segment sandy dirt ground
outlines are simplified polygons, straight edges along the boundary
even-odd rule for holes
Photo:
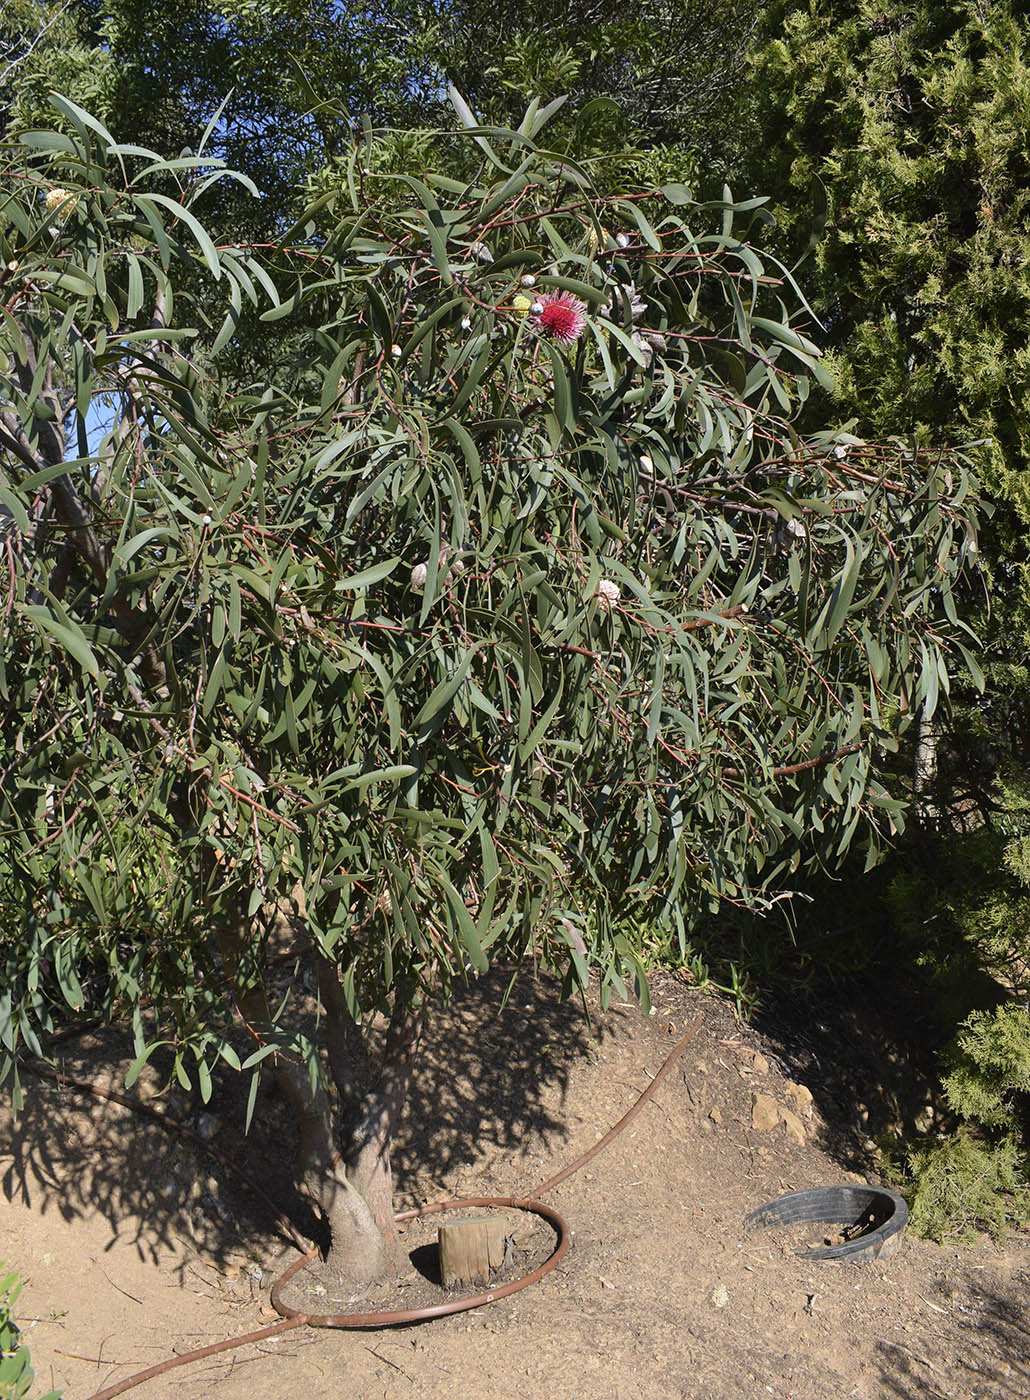
[[[877,1179],[873,1159],[855,1158],[862,1083],[841,1103],[842,1064],[834,1064],[832,1096],[787,1039],[738,1024],[730,1007],[667,976],[656,980],[653,1013],[617,1003],[606,1012],[558,1002],[552,984],[522,978],[503,1012],[495,1011],[496,987],[472,988],[430,1027],[395,1159],[398,1207],[464,1195],[524,1196],[587,1148],[636,1101],[684,1029],[700,1014],[702,1027],[652,1100],[611,1146],[547,1197],[573,1230],[572,1248],[555,1271],[529,1289],[480,1309],[416,1326],[354,1332],[303,1329],[168,1373],[130,1392],[144,1400],[323,1400],[406,1400],[410,1397],[739,1400],[1027,1400],[1030,1390],[1030,1235],[944,1248],[908,1237],[889,1263],[812,1262],[793,1255],[797,1240],[743,1229],[746,1212],[790,1190]],[[19,1311],[41,1391],[50,1385],[79,1400],[166,1356],[243,1333],[276,1319],[267,1299],[270,1282],[295,1255],[258,1204],[215,1161],[125,1110],[43,1083],[33,1083],[21,1122],[0,1121],[0,1255],[26,1278]],[[239,1090],[230,1084],[205,1110],[178,1091],[157,1098],[252,1171],[295,1219],[302,1215],[290,1183],[291,1134],[283,1103],[263,1092],[250,1134],[243,1138]],[[127,1059],[125,1042],[107,1033],[67,1043],[65,1067],[117,1087]],[[393,1296],[426,1289],[415,1269]]]

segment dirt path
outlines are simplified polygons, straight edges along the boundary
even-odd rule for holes
[[[623,1136],[549,1197],[574,1229],[573,1247],[559,1269],[538,1285],[496,1305],[417,1327],[358,1333],[301,1331],[174,1372],[131,1392],[145,1400],[234,1400],[474,1396],[494,1400],[528,1396],[575,1400],[681,1397],[685,1400],[1025,1400],[1030,1393],[1030,1235],[969,1250],[943,1249],[907,1238],[891,1263],[841,1265],[798,1260],[775,1234],[745,1235],[741,1219],[751,1209],[783,1192],[850,1179],[828,1151],[818,1083],[792,1087],[773,1046],[736,1024],[728,1007],[667,978],[658,983],[653,1016],[618,1005],[588,1029],[581,1008],[556,1006],[551,987],[524,981],[501,1016],[473,991],[434,1027],[397,1160],[398,1185],[405,1205],[461,1194],[523,1195],[588,1146],[636,1100],[691,1017],[703,1011],[704,1025],[675,1071]],[[292,1256],[249,1200],[213,1164],[122,1110],[39,1086],[18,1131],[0,1123],[1,1253],[27,1279],[20,1309],[41,1389],[54,1384],[75,1400],[168,1355],[250,1330],[268,1321],[267,1280]],[[201,1127],[249,1165],[289,1205],[287,1129],[280,1105],[269,1099],[249,1139],[236,1141],[237,1105],[210,1110]],[[84,1039],[68,1066],[95,1075],[104,1045]]]

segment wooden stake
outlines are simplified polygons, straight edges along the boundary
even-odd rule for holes
[[[438,1233],[439,1258],[442,1282],[446,1288],[479,1280],[486,1282],[493,1271],[500,1268],[504,1260],[506,1220],[499,1216],[481,1216],[472,1218],[461,1219],[440,1225]]]

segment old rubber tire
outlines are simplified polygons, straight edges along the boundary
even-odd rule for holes
[[[850,1185],[820,1188],[790,1193],[752,1211],[745,1219],[745,1228],[785,1226],[811,1222],[834,1223],[853,1228],[868,1224],[861,1234],[838,1245],[797,1251],[798,1257],[809,1259],[863,1261],[889,1258],[895,1251],[908,1218],[908,1207],[901,1196],[884,1188]]]

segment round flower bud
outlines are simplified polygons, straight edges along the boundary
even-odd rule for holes
[[[403,353],[400,345],[394,344],[391,348],[391,353],[394,358],[399,358]]]
[[[424,590],[427,581],[428,573],[427,565],[424,563],[419,563],[412,568],[410,576],[411,587],[415,590],[420,591]]]
[[[599,583],[595,598],[596,603],[600,611],[609,612],[619,601],[621,594],[619,587],[612,579],[602,579]]]
[[[472,321],[470,317],[466,316],[461,319],[461,327],[465,330],[470,330],[472,326]]]
[[[78,206],[79,198],[70,191],[60,187],[54,187],[48,191],[45,200],[45,206],[48,214],[53,214],[59,210],[58,219],[61,223],[66,221]]]
[[[520,285],[525,288],[533,288],[536,284],[536,277],[530,274],[525,274],[520,279]]]
[[[628,247],[630,243],[630,238],[625,232],[618,232],[615,239],[617,245],[620,249],[624,249]]]
[[[544,310],[544,304],[539,301],[534,301],[530,307],[530,312],[534,315],[540,315]]]

